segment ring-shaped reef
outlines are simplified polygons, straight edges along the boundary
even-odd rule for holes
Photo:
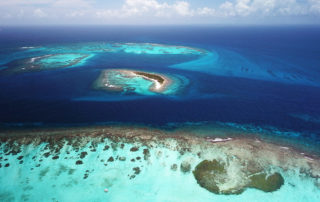
[[[50,54],[32,57],[24,59],[16,60],[12,62],[7,65],[8,68],[2,70],[6,73],[17,73],[30,72],[46,70],[55,69],[65,68],[80,65],[84,63],[86,59],[90,56],[89,54],[77,53],[58,53],[54,54]]]
[[[140,54],[150,54],[159,55],[163,54],[178,55],[188,55],[192,54],[197,55],[202,55],[207,53],[207,51],[203,49],[185,46],[173,45],[162,44],[152,43],[119,43],[97,42],[93,42],[89,43],[79,43],[63,45],[49,46],[38,47],[31,49],[26,50],[32,52],[63,52],[67,53],[69,52],[92,53],[116,53],[123,52],[121,53]]]
[[[131,94],[131,93],[143,95],[149,95],[162,94],[167,95],[172,94],[176,94],[183,88],[184,84],[178,76],[159,73],[150,72],[134,70],[124,69],[106,69],[108,70],[103,70],[97,80],[94,82],[93,87],[98,90],[105,90],[109,92],[116,92],[124,94]]]

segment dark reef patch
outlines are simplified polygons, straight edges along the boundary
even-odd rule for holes
[[[190,148],[181,148],[179,151],[179,152],[181,156],[188,152],[192,151],[191,150]]]
[[[50,168],[51,167],[47,167],[43,169],[39,172],[39,177],[40,181],[44,176],[47,176],[45,175],[49,172]]]
[[[42,155],[47,158],[48,157],[50,156],[50,152],[47,152]]]
[[[112,156],[108,158],[110,159],[106,160],[109,162],[113,162],[114,160],[114,158]]]
[[[76,163],[76,165],[80,165],[84,163],[81,161],[81,160],[77,160]]]
[[[116,143],[112,142],[111,145],[112,149],[115,151],[117,151],[118,145],[118,143]]]
[[[137,175],[132,175],[128,178],[130,179],[134,179],[136,176]]]
[[[69,169],[68,171],[68,175],[72,175],[76,170],[77,169]]]
[[[59,158],[59,156],[55,155],[57,156],[53,156],[52,159],[55,160]]]
[[[143,149],[144,159],[144,160],[148,160],[150,157],[151,156],[150,153],[149,149]]]
[[[86,170],[85,174],[84,175],[83,179],[87,179],[89,175],[89,170]]]
[[[88,153],[86,152],[81,152],[80,157],[81,159],[85,158]]]
[[[227,188],[221,189],[221,185],[227,184],[231,180],[235,179],[229,178],[227,173],[226,164],[217,160],[207,161],[209,160],[205,160],[198,164],[193,172],[195,178],[200,186],[216,194],[223,194],[227,195],[232,194],[240,194],[245,191],[246,188],[253,188],[261,190],[265,192],[272,192],[277,190],[284,184],[284,180],[280,173],[274,173],[270,175],[262,171],[258,174],[252,173],[248,171],[243,181],[247,183],[241,183],[236,186],[231,186]]]
[[[133,169],[134,171],[135,176],[136,175],[140,174],[141,171],[139,167],[134,167]]]
[[[108,150],[110,147],[111,146],[105,145],[104,149],[102,150],[104,151]]]
[[[189,162],[185,161],[183,162],[182,162],[180,166],[180,170],[184,173],[190,172],[191,168],[191,166]]]
[[[132,152],[135,152],[139,150],[139,148],[137,147],[133,147],[129,150]]]
[[[178,167],[177,164],[172,164],[174,165],[171,165],[170,169],[171,167],[171,170],[176,171]]]
[[[248,187],[255,188],[261,190],[265,192],[272,192],[278,190],[284,184],[284,180],[280,173],[275,173],[273,174],[268,176],[267,174],[263,173],[260,174],[254,175],[250,177],[251,181]]]

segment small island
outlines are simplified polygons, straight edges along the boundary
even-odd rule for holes
[[[173,84],[173,80],[167,76],[162,74],[156,73],[124,69],[109,69],[101,72],[100,76],[94,83],[94,88],[99,89],[111,91],[122,92],[126,93],[130,92],[134,92],[138,94],[152,94],[156,93],[161,94],[165,94],[166,90]]]

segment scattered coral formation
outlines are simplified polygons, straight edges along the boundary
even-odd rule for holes
[[[82,62],[86,60],[90,56],[89,54],[75,53],[63,53],[59,54],[55,53],[57,54],[49,54],[36,57],[34,57],[23,59],[16,60],[9,63],[7,65],[8,68],[6,68],[0,71],[1,73],[8,74],[12,74],[28,72],[32,72],[39,71],[56,69],[69,67],[77,65]]]
[[[252,188],[267,192],[273,192],[281,189],[286,179],[283,173],[289,170],[299,170],[298,176],[302,173],[310,179],[315,179],[313,187],[318,188],[317,180],[320,176],[320,160],[315,156],[303,154],[291,148],[285,150],[280,146],[251,138],[233,138],[229,141],[211,142],[206,138],[193,136],[184,131],[183,134],[179,131],[170,132],[147,128],[117,127],[75,128],[42,130],[8,131],[0,132],[0,172],[19,166],[32,172],[39,172],[39,178],[46,181],[46,176],[51,175],[58,176],[64,173],[71,177],[81,171],[81,180],[91,181],[96,175],[109,176],[105,179],[109,184],[117,178],[125,176],[127,180],[134,181],[146,175],[146,169],[156,163],[156,168],[166,169],[174,175],[181,175],[185,177],[194,177],[196,182],[202,187],[215,194],[242,194],[247,188]],[[48,169],[47,165],[48,161],[55,161],[56,168]],[[36,153],[29,154],[31,146]],[[124,170],[116,171],[122,166]]]

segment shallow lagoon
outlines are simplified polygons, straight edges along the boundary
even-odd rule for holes
[[[223,137],[209,139],[192,136],[187,132],[167,132],[150,128],[117,126],[115,127],[77,128],[44,130],[8,131],[1,134],[2,141],[1,146],[2,155],[0,173],[1,185],[1,192],[0,196],[2,201],[19,201],[23,200],[34,201],[48,200],[59,201],[81,201],[96,200],[119,201],[127,200],[129,196],[131,201],[193,201],[210,201],[214,200],[225,201],[261,200],[266,201],[281,201],[285,200],[306,201],[316,201],[320,198],[319,181],[315,176],[319,175],[320,167],[317,157],[310,155],[301,154],[292,147],[285,147],[268,143],[254,138],[237,138],[237,136],[228,139]],[[268,172],[280,172],[284,179],[284,183],[277,191],[269,192],[248,188],[243,193],[234,195],[214,194],[199,186],[192,173],[198,163],[205,159],[211,160],[215,159],[227,163],[226,167],[232,180],[226,184],[242,183],[241,168],[244,164],[244,170],[254,169],[256,163]],[[9,134],[11,138],[3,137]],[[107,188],[108,192],[103,191]]]

